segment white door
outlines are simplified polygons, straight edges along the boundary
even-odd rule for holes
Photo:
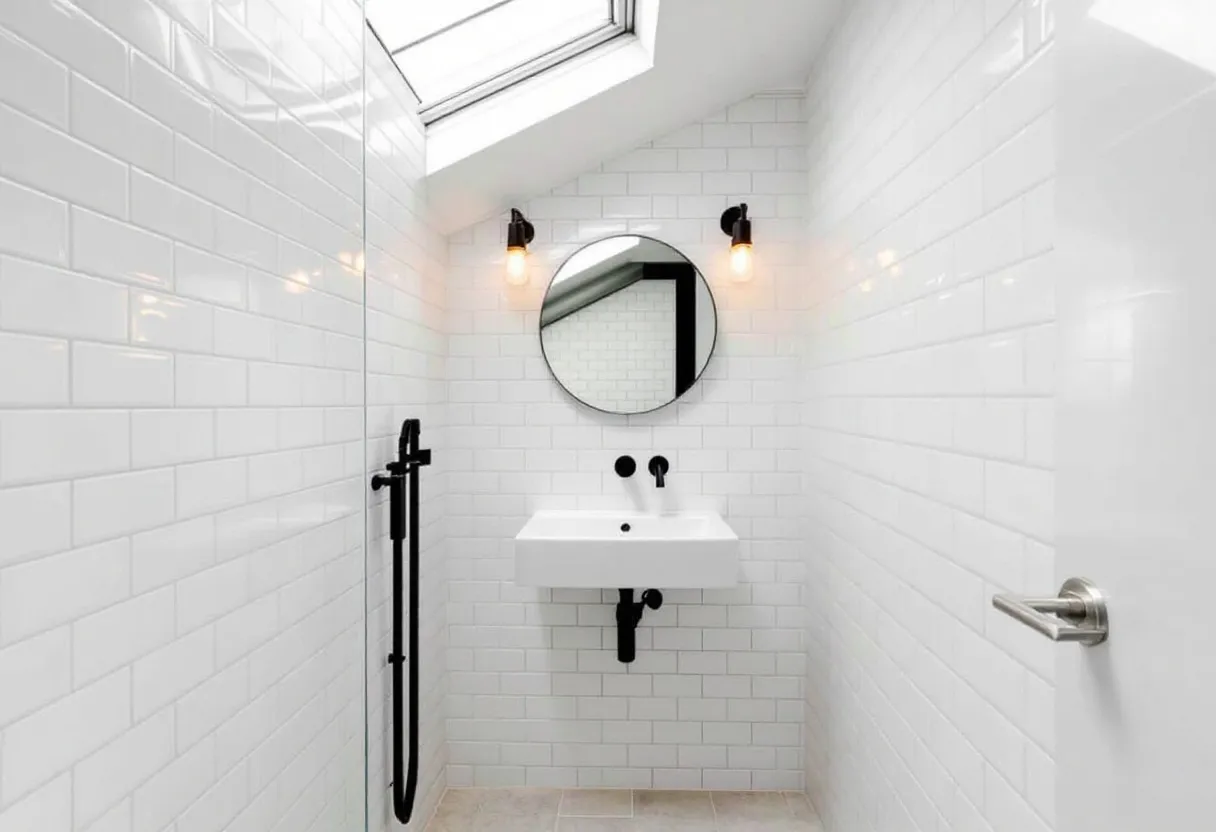
[[[1216,829],[1216,388],[1216,0],[1064,0],[1057,2],[1059,65],[1057,212],[1059,221],[1057,478],[1058,577],[1088,577],[1109,595],[1110,639],[1098,647],[1057,644],[1057,832],[1142,832]]]

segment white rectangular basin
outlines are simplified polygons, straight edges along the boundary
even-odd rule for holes
[[[695,511],[667,514],[648,514],[625,511],[541,511],[534,514],[515,539],[515,584],[523,586],[569,588],[635,588],[639,589],[726,588],[737,585],[739,564],[739,538],[715,511]]]

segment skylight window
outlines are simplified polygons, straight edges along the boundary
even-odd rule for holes
[[[428,124],[631,31],[634,0],[446,0],[443,4],[426,0],[367,0],[367,19],[422,102],[420,115]]]

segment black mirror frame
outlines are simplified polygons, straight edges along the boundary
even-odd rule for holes
[[[541,353],[551,377],[558,385],[566,396],[579,405],[593,411],[617,417],[639,416],[656,412],[677,402],[701,381],[715,354],[720,335],[720,329],[717,300],[710,284],[704,273],[687,254],[675,246],[658,238],[642,234],[625,233],[608,235],[582,244],[563,260],[550,279],[542,299],[537,321],[537,336]],[[678,390],[673,398],[653,408],[625,413],[601,408],[582,400],[567,387],[554,371],[545,348],[540,317],[556,278],[565,266],[575,255],[589,247],[619,237],[636,237],[663,245],[681,255],[693,269],[696,276],[704,283],[710,298],[714,324],[714,338],[704,365],[695,374],[683,391]]]

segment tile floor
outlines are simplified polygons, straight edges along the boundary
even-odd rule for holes
[[[823,832],[817,816],[804,795],[793,792],[734,792],[630,790],[490,789],[449,789],[427,828],[431,832],[713,832]]]

